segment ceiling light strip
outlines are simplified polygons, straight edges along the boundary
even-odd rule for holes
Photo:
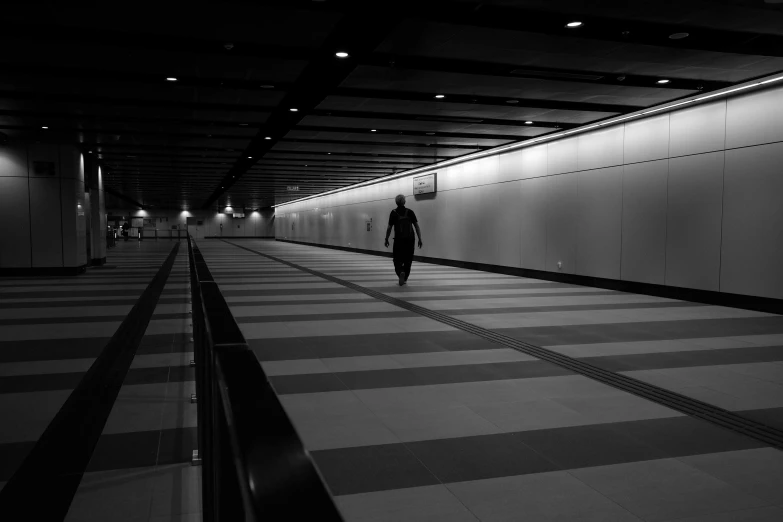
[[[276,208],[367,186],[385,182],[421,173],[441,169],[456,164],[474,160],[493,155],[498,155],[509,151],[528,147],[546,141],[554,141],[566,136],[576,133],[583,133],[603,126],[612,125],[626,120],[640,118],[653,113],[669,110],[688,104],[701,102],[705,100],[728,95],[740,91],[783,80],[783,74],[761,81],[754,81],[745,85],[726,89],[707,95],[701,96],[697,95],[693,98],[664,105],[658,108],[648,110],[644,109],[632,114],[614,118],[598,123],[507,145],[447,160],[437,163],[370,180],[325,192],[273,205],[272,208]]]

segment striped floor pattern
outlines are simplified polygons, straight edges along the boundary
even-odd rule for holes
[[[190,298],[187,248],[180,248],[160,299],[66,518],[70,521],[128,520],[137,521],[200,520],[200,468],[190,466],[191,451],[195,448],[196,409],[189,396],[195,392],[193,370],[188,365],[192,358]],[[88,269],[87,274],[66,278],[0,278],[0,419],[0,486],[9,479],[139,298],[172,249],[173,242],[121,242],[108,253],[106,266]]]
[[[435,520],[756,521],[779,520],[783,514],[783,454],[760,443],[417,314],[222,241],[202,240],[198,244],[228,303],[348,521],[389,520]],[[528,342],[591,362],[781,427],[783,407],[783,318],[768,314],[440,266],[416,263],[408,286],[398,287],[389,259],[271,241],[239,240],[235,243]]]

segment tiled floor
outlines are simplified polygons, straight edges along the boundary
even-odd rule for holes
[[[66,519],[70,521],[124,520],[131,521],[200,520],[200,469],[188,464],[195,445],[196,408],[188,398],[194,393],[190,336],[191,324],[187,248],[181,248],[141,344],[122,387]],[[172,250],[173,242],[121,242],[108,253],[106,267],[89,269],[87,274],[68,278],[0,278],[0,419],[0,485],[8,480],[108,341]]]
[[[198,244],[233,312],[348,520],[429,520],[762,521],[783,519],[783,454],[757,442],[440,323],[223,242],[203,240]],[[783,408],[783,318],[762,313],[446,267],[415,263],[409,285],[399,288],[389,259],[270,241],[242,240],[239,244],[535,344],[779,425]]]

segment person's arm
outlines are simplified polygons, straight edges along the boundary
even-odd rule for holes
[[[418,238],[418,243],[419,249],[423,247],[421,231],[418,222],[417,222],[413,224]]]
[[[385,240],[385,247],[388,247],[389,245],[389,237],[393,227],[391,224],[389,224],[386,231]]]

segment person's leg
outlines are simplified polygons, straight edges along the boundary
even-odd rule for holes
[[[393,248],[393,261],[395,272],[398,277],[400,285],[404,282],[404,253],[396,242]]]
[[[409,277],[412,265],[413,258],[415,250],[415,244],[411,243],[410,247],[406,250],[404,263],[405,269],[404,279],[406,282]]]

